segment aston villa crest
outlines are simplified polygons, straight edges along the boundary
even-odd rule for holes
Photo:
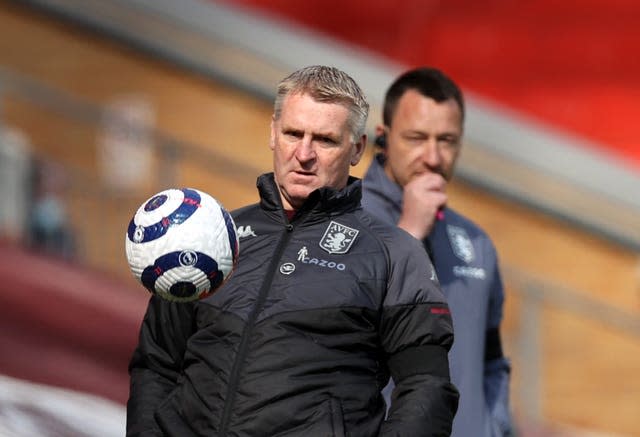
[[[447,232],[452,249],[455,255],[460,259],[467,263],[468,263],[474,260],[475,256],[474,248],[470,239],[465,229],[463,228],[450,225],[447,225]]]
[[[331,221],[319,243],[321,248],[331,254],[344,254],[350,249],[358,234],[360,231],[338,223],[334,221]]]

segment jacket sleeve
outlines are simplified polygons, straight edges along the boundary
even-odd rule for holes
[[[393,391],[387,420],[383,423],[380,434],[386,436],[449,436],[458,403],[458,392],[450,381],[449,374],[448,352],[453,342],[453,330],[450,312],[440,288],[432,265],[419,241],[403,233],[390,248],[390,272],[380,328],[383,347],[388,357],[387,364],[396,386]]]
[[[503,316],[504,292],[500,273],[498,268],[497,257],[495,253],[495,249],[491,247],[491,254],[494,260],[489,304],[485,345],[484,388],[486,403],[491,416],[493,435],[497,437],[505,437],[513,435],[514,431],[511,416],[509,399],[510,385],[510,374],[511,368],[510,363],[503,353],[500,334],[500,327]]]
[[[170,302],[156,296],[151,296],[140,330],[139,341],[129,364],[130,382],[130,392],[127,404],[127,436],[161,436],[162,434],[154,418],[154,412],[176,386],[181,370],[187,340],[193,331],[193,318],[194,304]]]

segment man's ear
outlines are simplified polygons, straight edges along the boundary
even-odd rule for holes
[[[387,130],[385,126],[383,125],[377,125],[376,128],[376,135],[374,139],[374,144],[378,147],[383,150],[385,150],[387,145]]]
[[[274,118],[273,115],[271,120],[270,127],[270,134],[269,147],[272,151],[275,149],[276,137],[276,133],[275,129],[276,129],[275,123],[276,123]]]
[[[367,138],[366,134],[363,134],[358,141],[354,142],[352,149],[352,154],[350,162],[353,167],[358,164],[364,153],[366,146],[367,142]]]

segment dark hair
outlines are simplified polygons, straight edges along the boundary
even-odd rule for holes
[[[424,96],[431,98],[439,103],[452,98],[458,103],[461,113],[461,119],[464,120],[465,110],[463,95],[459,87],[451,79],[438,69],[427,67],[420,67],[406,72],[397,78],[388,89],[385,98],[383,112],[383,122],[386,126],[390,126],[394,114],[399,100],[406,91],[411,90],[415,90]]]

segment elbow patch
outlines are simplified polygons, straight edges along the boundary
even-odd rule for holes
[[[400,381],[406,377],[418,374],[428,374],[449,379],[449,367],[447,350],[443,347],[438,345],[424,345],[406,349],[394,355],[389,361],[389,367],[392,376],[395,381]]]

